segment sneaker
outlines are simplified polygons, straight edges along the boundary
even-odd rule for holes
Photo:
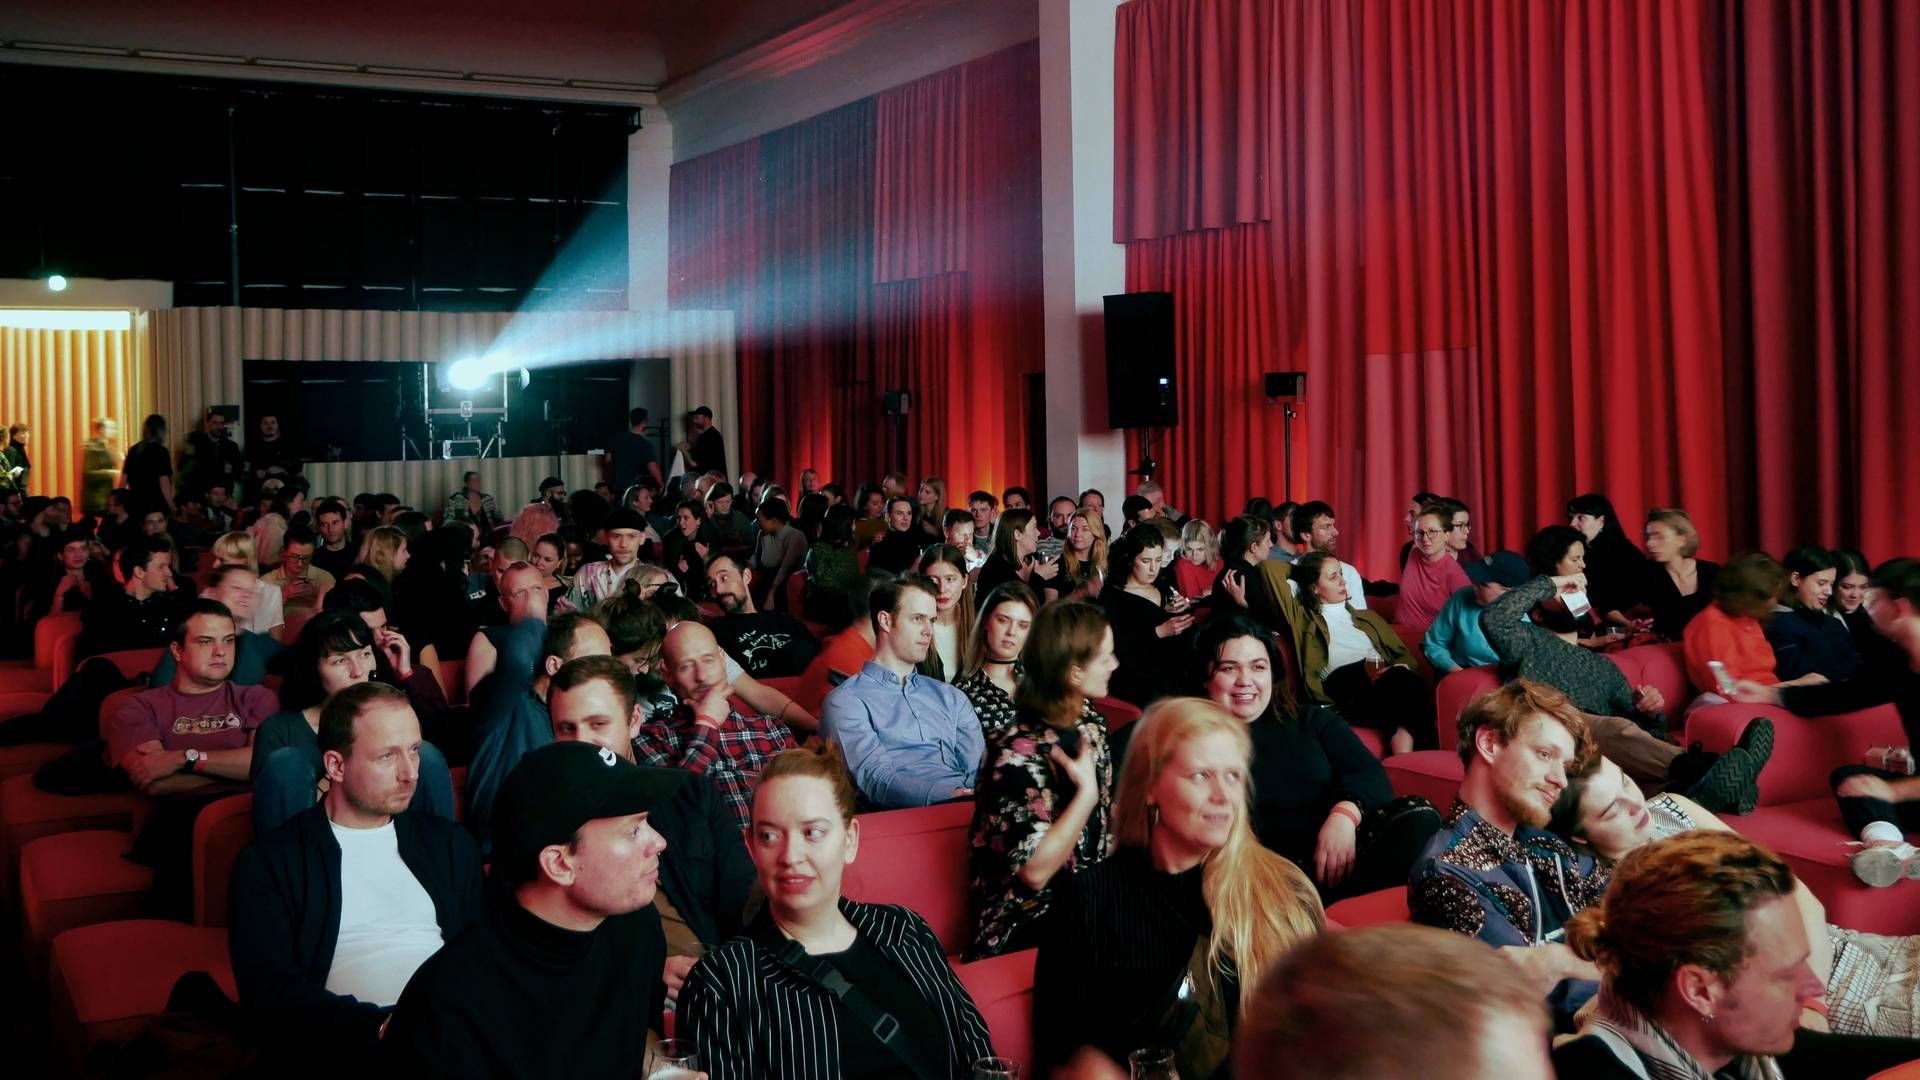
[[[1755,717],[1743,730],[1736,743],[1737,747],[1745,749],[1752,754],[1763,764],[1769,759],[1774,745],[1775,732],[1771,721],[1765,717]]]
[[[1886,888],[1905,878],[1920,876],[1920,859],[1915,858],[1916,851],[1910,844],[1887,841],[1868,841],[1850,857],[1851,868],[1858,879],[1871,887]]]
[[[1756,759],[1752,752],[1737,746],[1718,757],[1699,780],[1682,793],[1714,814],[1744,814],[1750,812],[1758,802],[1757,779],[1764,760]]]

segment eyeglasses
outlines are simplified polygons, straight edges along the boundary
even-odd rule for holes
[[[1422,529],[1416,531],[1415,535],[1422,538],[1434,538],[1442,536],[1449,530],[1439,529]]]

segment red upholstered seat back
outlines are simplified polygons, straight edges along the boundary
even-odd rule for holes
[[[44,616],[34,626],[34,667],[41,670],[52,670],[57,642],[63,638],[76,639],[82,630],[81,614],[77,612],[60,612]]]
[[[856,861],[846,869],[842,892],[851,899],[867,902],[900,904],[926,918],[947,953],[956,955],[972,940],[975,929],[969,894],[969,833],[974,806],[970,800],[917,808],[860,814],[860,845]]]
[[[1409,921],[1410,915],[1406,886],[1401,885],[1341,900],[1326,909],[1328,923],[1351,929],[1382,923]]]
[[[198,926],[227,926],[229,887],[232,869],[240,852],[252,841],[254,833],[251,815],[251,794],[241,794],[213,802],[202,809],[196,818],[193,833],[193,868],[195,887],[195,922]]]
[[[1904,745],[1906,741],[1897,710],[1889,705],[1852,713],[1814,718],[1799,717],[1779,707],[1726,704],[1698,709],[1688,717],[1685,740],[1700,742],[1705,750],[1718,753],[1729,749],[1752,718],[1763,716],[1772,721],[1775,731],[1775,746],[1759,777],[1760,807],[1831,797],[1829,773],[1841,765],[1862,763],[1868,748],[1878,745]]]
[[[1032,1071],[1032,1000],[1037,949],[1029,949],[953,966],[958,977],[987,1023],[995,1053],[1019,1064],[1023,1076]]]
[[[1676,642],[1633,647],[1606,655],[1623,673],[1632,686],[1652,685],[1660,691],[1666,703],[1665,715],[1670,724],[1677,724],[1695,694],[1685,669],[1683,647]]]
[[[1475,699],[1498,688],[1501,684],[1497,666],[1488,666],[1460,669],[1443,676],[1439,681],[1435,691],[1438,748],[1451,752],[1458,746],[1458,718],[1467,706]]]
[[[1094,699],[1093,707],[1107,720],[1109,733],[1116,732],[1138,720],[1144,710],[1133,704],[1113,697]]]

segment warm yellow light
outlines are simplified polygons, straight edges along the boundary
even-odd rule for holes
[[[53,330],[131,330],[133,313],[124,309],[36,309],[0,308],[0,327]]]

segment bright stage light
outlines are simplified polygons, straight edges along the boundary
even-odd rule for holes
[[[455,389],[464,390],[475,390],[484,386],[492,373],[481,359],[476,357],[465,357],[455,361],[451,364],[447,373],[448,384]]]
[[[63,275],[55,273],[49,276],[46,280],[47,286],[51,292],[64,292],[68,286],[68,280]]]

